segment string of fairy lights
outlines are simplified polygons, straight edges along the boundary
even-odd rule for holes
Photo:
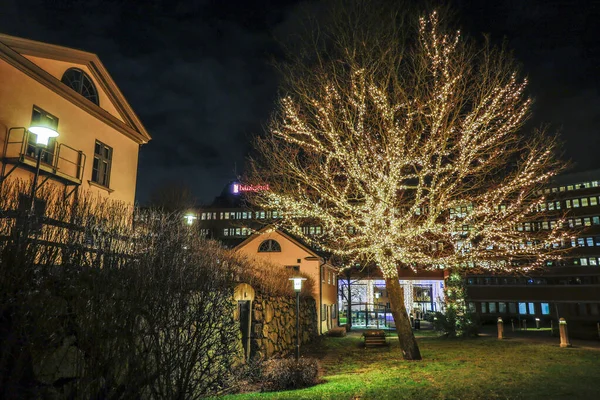
[[[381,83],[371,67],[364,69],[349,59],[350,73],[328,77],[308,95],[283,97],[269,130],[269,145],[262,148],[263,167],[255,181],[269,179],[271,190],[253,194],[253,202],[262,209],[283,211],[283,222],[294,235],[346,260],[348,265],[376,263],[386,278],[397,277],[398,264],[414,269],[449,268],[474,268],[499,271],[530,270],[562,257],[557,245],[570,237],[561,219],[550,229],[542,231],[523,231],[516,228],[519,224],[549,217],[540,207],[547,201],[539,192],[556,173],[559,164],[554,157],[556,143],[539,132],[527,137],[518,133],[531,108],[531,101],[525,94],[527,83],[492,56],[475,59],[464,45],[459,32],[448,34],[441,32],[437,14],[420,19],[419,40],[412,59],[405,61],[406,82],[420,83],[399,88]],[[323,227],[320,235],[312,235],[301,229],[307,220],[314,220]]]

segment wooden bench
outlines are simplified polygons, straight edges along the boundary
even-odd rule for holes
[[[367,330],[363,333],[365,348],[372,347],[384,346],[388,344],[386,339],[386,335],[384,331],[375,329],[373,330]]]

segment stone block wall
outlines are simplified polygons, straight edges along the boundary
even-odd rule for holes
[[[250,346],[252,357],[268,358],[268,357],[291,354],[295,351],[296,339],[296,297],[273,297],[258,293],[252,305],[252,314]],[[317,328],[317,318],[316,301],[311,297],[300,299],[300,332],[301,344],[307,344],[318,335]]]

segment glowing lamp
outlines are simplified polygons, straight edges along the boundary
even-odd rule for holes
[[[197,218],[195,215],[191,214],[188,214],[183,217],[186,219],[186,223],[189,225],[192,225],[193,223]]]
[[[307,278],[299,277],[292,277],[294,278],[289,278],[290,281],[293,281],[293,287],[295,292],[300,292],[302,288],[302,284],[306,279]]]
[[[29,132],[36,134],[36,144],[38,145],[47,146],[50,138],[57,137],[60,135],[55,129],[51,128],[41,125],[34,125],[29,127]]]

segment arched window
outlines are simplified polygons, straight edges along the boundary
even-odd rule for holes
[[[63,75],[61,81],[62,82],[83,96],[97,105],[99,105],[99,100],[97,91],[93,82],[89,76],[85,72],[78,68],[69,68]]]
[[[281,248],[278,242],[274,240],[270,239],[266,240],[261,243],[258,249],[258,252],[281,252]]]

